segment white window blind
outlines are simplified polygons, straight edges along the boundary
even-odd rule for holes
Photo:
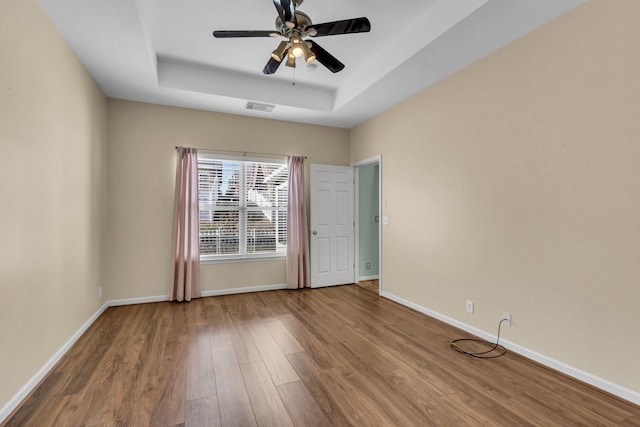
[[[198,164],[199,189],[200,247],[201,259],[208,260],[235,258],[248,258],[278,255],[286,256],[286,235],[288,188],[288,173],[286,163],[269,160],[242,160],[210,157],[206,155],[199,155]]]

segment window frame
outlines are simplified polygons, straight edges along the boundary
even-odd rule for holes
[[[282,158],[243,157],[212,154],[198,152],[198,170],[199,168],[201,159],[212,161],[222,161],[239,162],[241,165],[239,176],[240,181],[239,186],[239,205],[237,211],[239,212],[238,227],[238,254],[200,254],[200,262],[204,264],[213,263],[229,263],[266,260],[275,259],[286,259],[286,244],[278,250],[274,252],[262,253],[247,253],[248,217],[248,213],[254,211],[262,211],[266,209],[253,206],[247,206],[247,199],[246,164],[254,162],[260,163],[281,164],[286,168],[288,176],[288,167],[287,160]],[[283,207],[268,208],[270,211],[279,212],[287,212],[287,205]],[[278,243],[278,234],[276,230],[276,248],[283,243]],[[282,185],[288,188],[288,178]],[[237,210],[232,208],[223,210],[235,211]],[[201,202],[199,200],[199,215]],[[286,202],[288,205],[288,198]]]

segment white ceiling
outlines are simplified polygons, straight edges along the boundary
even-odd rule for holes
[[[305,66],[301,58],[295,70],[282,65],[274,75],[262,75],[262,69],[281,39],[273,38],[214,39],[212,30],[274,30],[277,13],[271,0],[245,0],[225,1],[203,0],[39,0],[44,8],[106,95],[115,98],[261,117],[350,128],[536,28],[586,0],[307,0],[299,7],[316,23],[367,16],[371,23],[371,32],[318,38],[314,40],[347,66],[335,75],[319,64]],[[247,101],[276,104],[272,113],[246,110]]]

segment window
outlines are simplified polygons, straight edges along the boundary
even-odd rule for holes
[[[286,238],[288,187],[288,172],[286,162],[270,160],[222,158],[199,154],[198,159],[200,232],[199,237],[201,261],[208,260],[286,256]]]

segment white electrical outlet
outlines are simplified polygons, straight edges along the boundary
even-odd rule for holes
[[[503,323],[504,326],[511,326],[511,322],[512,316],[511,318],[511,313],[505,311],[502,315],[502,320],[506,320]]]
[[[474,302],[470,300],[467,300],[466,303],[466,309],[467,313],[473,314],[474,312]]]
[[[102,298],[102,287],[100,287],[102,286],[98,287],[98,298]]]

